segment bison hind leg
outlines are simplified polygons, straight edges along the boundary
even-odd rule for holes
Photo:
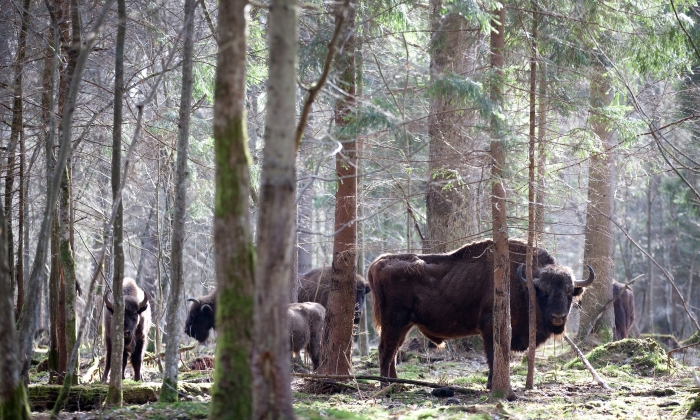
[[[378,348],[380,367],[380,376],[392,378],[397,378],[396,367],[396,354],[399,348],[404,341],[408,332],[412,325],[408,324],[401,328],[396,328],[392,326],[388,328],[383,328]]]

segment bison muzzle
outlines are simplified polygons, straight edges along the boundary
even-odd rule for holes
[[[478,335],[482,335],[489,371],[487,387],[491,388],[493,361],[493,240],[473,242],[447,254],[389,254],[378,257],[369,267],[367,276],[374,296],[374,322],[380,334],[379,352],[380,374],[384,377],[396,378],[396,353],[413,324],[431,341],[440,344],[446,340]],[[595,277],[591,267],[589,279],[576,281],[570,268],[558,265],[550,254],[542,249],[536,249],[533,256],[533,277],[537,298],[536,317],[537,321],[536,338],[537,346],[546,341],[550,336],[564,333],[566,321],[573,297],[582,294],[585,287],[591,284]],[[509,240],[510,268],[510,297],[512,337],[511,346],[512,351],[525,351],[529,345],[528,314],[529,301],[526,283],[522,275],[522,266],[525,262],[527,245],[519,240]]]

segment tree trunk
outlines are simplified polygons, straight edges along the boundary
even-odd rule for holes
[[[184,283],[183,262],[183,254],[185,239],[185,224],[187,204],[187,193],[189,129],[193,82],[193,52],[194,18],[197,0],[186,0],[184,7],[184,37],[182,53],[182,85],[180,103],[178,131],[177,161],[173,224],[172,232],[171,285],[166,316],[166,340],[165,363],[163,375],[163,381],[159,401],[164,402],[176,402],[178,398],[177,388],[178,372],[178,353],[181,329],[179,319],[179,313],[182,308]]]
[[[249,170],[250,160],[247,143],[245,107],[245,97],[247,53],[247,14],[248,4],[246,0],[233,0],[221,3],[218,16],[218,46],[214,109],[214,132],[216,171],[216,189],[214,215],[214,240],[218,298],[216,321],[218,336],[216,352],[216,365],[210,410],[210,419],[250,419],[253,413],[253,398],[250,359],[252,348],[255,258],[249,222],[250,184]]]
[[[423,253],[439,253],[458,248],[479,232],[477,217],[478,198],[473,193],[476,189],[469,184],[480,174],[481,157],[475,157],[474,150],[478,149],[479,137],[470,135],[468,128],[478,117],[474,110],[464,111],[464,99],[453,93],[442,92],[431,99],[428,130],[430,139],[428,168],[429,178],[426,195],[426,225]],[[477,60],[469,54],[474,40],[466,19],[462,14],[455,12],[442,16],[444,5],[442,0],[430,0],[430,13],[431,38],[430,45],[430,74],[431,84],[436,84],[454,75],[463,77],[477,66]]]
[[[294,248],[295,215],[296,151],[295,131],[288,129],[295,126],[296,68],[298,36],[296,6],[295,0],[271,0],[269,20],[269,45],[270,51],[265,142],[259,199],[259,212],[257,228],[257,254],[255,292],[255,341],[253,355],[254,419],[294,419],[290,384],[291,377],[289,329],[287,315],[287,308],[290,301],[289,284]]]
[[[0,231],[0,295],[2,299],[0,306],[0,356],[0,419],[31,419],[25,385],[20,379],[21,361],[17,333],[15,329],[15,322],[13,304],[12,284],[8,262],[6,229],[3,227]],[[4,210],[0,206],[0,226],[5,226]]]
[[[647,274],[648,278],[647,291],[647,304],[646,308],[648,327],[647,331],[655,335],[654,296],[655,298],[654,287],[654,265],[650,257],[647,260]],[[655,177],[651,177],[647,189],[647,221],[646,225],[647,235],[647,251],[648,255],[653,256],[652,227],[652,211],[654,195]]]
[[[529,134],[528,157],[529,162],[528,175],[528,247],[526,253],[526,275],[529,299],[528,316],[529,336],[528,355],[527,353],[528,366],[525,389],[534,389],[534,379],[536,344],[536,308],[537,304],[535,286],[533,280],[532,254],[535,240],[536,214],[535,192],[536,188],[535,181],[535,146],[536,138],[537,62],[538,58],[537,35],[538,16],[535,1],[530,4],[533,11],[532,20],[529,98]]]
[[[613,138],[609,122],[605,120],[602,109],[610,104],[613,98],[613,93],[609,82],[604,74],[607,70],[601,65],[597,65],[590,69],[590,103],[592,110],[591,125],[600,142],[598,152],[591,155],[589,170],[588,199],[585,234],[584,257],[584,264],[591,265],[596,275],[596,281],[587,288],[581,302],[579,340],[584,341],[591,327],[605,343],[613,340],[614,314],[613,306],[609,305],[605,313],[594,326],[595,318],[612,297],[612,277],[614,272],[613,245],[610,217],[612,213],[613,199],[613,177],[614,161],[612,152]]]
[[[339,139],[342,143],[341,152],[336,155],[336,172],[338,180],[338,187],[336,192],[332,273],[318,372],[322,374],[348,375],[351,370],[352,335],[355,299],[356,229],[357,195],[357,159],[356,140],[352,137]],[[347,5],[339,5],[336,11],[336,22],[344,16],[345,20],[340,39],[345,41],[336,57],[336,65],[338,76],[337,84],[342,90],[343,96],[335,101],[334,118],[337,133],[341,133],[341,128],[349,123],[355,96],[355,50],[355,13],[358,3],[351,0]]]
[[[494,244],[494,264],[493,341],[492,397],[498,399],[504,398],[511,399],[515,397],[511,387],[509,370],[511,335],[509,255],[506,203],[506,193],[504,180],[506,157],[503,142],[504,137],[503,122],[498,120],[498,116],[493,116],[491,123],[492,134],[491,149],[492,165],[491,169],[492,181],[492,228]],[[505,7],[501,7],[498,11],[493,12],[498,30],[491,33],[491,65],[493,73],[490,90],[491,99],[494,104],[503,105],[503,96],[502,89],[504,78],[503,70],[504,64],[504,35]],[[490,349],[486,349],[488,355]]]
[[[125,307],[123,295],[124,262],[123,241],[123,202],[119,200],[113,225],[113,241],[114,263],[112,282],[112,297],[113,307],[111,331],[111,356],[109,389],[106,401],[106,406],[121,406],[123,401],[122,388],[122,370],[124,343],[124,313]],[[114,113],[111,172],[112,201],[114,204],[118,197],[121,184],[121,161],[124,82],[124,49],[126,29],[126,5],[125,0],[118,0],[118,17],[115,62]]]

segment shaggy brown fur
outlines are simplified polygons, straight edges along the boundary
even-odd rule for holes
[[[291,349],[293,353],[297,355],[301,350],[305,350],[311,359],[313,364],[314,370],[318,368],[321,341],[325,319],[325,309],[321,304],[313,302],[291,303],[288,308],[288,313],[290,332]]]
[[[473,242],[447,254],[389,254],[378,257],[368,268],[368,278],[374,297],[374,319],[377,330],[381,332],[379,347],[380,375],[386,377],[396,378],[395,355],[413,324],[429,339],[439,345],[446,340],[481,334],[489,368],[488,388],[491,384],[493,356],[493,258],[492,240]],[[562,334],[573,297],[583,293],[583,287],[575,287],[573,273],[568,267],[556,265],[553,257],[543,249],[538,249],[533,259],[534,275],[537,294],[537,345],[541,344],[552,335]],[[525,262],[527,244],[518,240],[509,240],[510,259],[512,351],[525,351],[528,345],[528,298],[527,287],[517,274],[518,267]]]
[[[635,309],[634,296],[632,290],[625,287],[625,285],[613,280],[613,297],[620,296],[614,302],[615,324],[615,331],[614,338],[616,341],[629,337],[629,332],[634,322],[635,316]]]
[[[147,347],[148,335],[151,325],[151,313],[148,293],[141,289],[132,278],[126,277],[123,281],[123,291],[125,308],[124,319],[124,343],[122,377],[123,379],[126,366],[130,355],[133,369],[134,369],[134,381],[141,381],[141,365]],[[105,340],[107,353],[105,367],[102,382],[106,382],[111,367],[112,347],[111,327],[113,310],[112,303],[106,294],[104,298],[105,305],[104,318]]]
[[[313,269],[299,277],[298,302],[316,302],[321,304],[325,308],[327,307],[328,297],[332,273],[331,267],[322,267]],[[359,324],[362,309],[364,308],[365,297],[370,291],[369,285],[362,276],[356,274],[356,300],[354,318],[354,324]]]

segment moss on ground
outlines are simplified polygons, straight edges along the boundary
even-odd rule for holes
[[[678,364],[672,359],[669,366],[667,355],[661,345],[650,337],[641,339],[626,339],[601,345],[590,351],[586,356],[589,362],[597,369],[608,368],[614,366],[629,374],[648,376],[665,375],[678,368]],[[566,368],[585,369],[579,358],[575,358],[565,365]],[[608,373],[613,372],[608,369]]]

